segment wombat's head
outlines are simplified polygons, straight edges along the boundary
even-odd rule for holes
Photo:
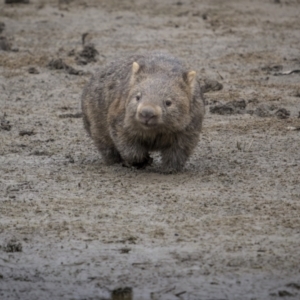
[[[139,126],[142,130],[165,130],[176,131],[184,129],[190,122],[191,118],[190,113],[193,91],[196,84],[196,73],[193,71],[186,72],[180,71],[173,71],[167,72],[163,70],[153,70],[150,73],[149,70],[145,69],[136,62],[132,64],[132,71],[130,82],[130,90],[126,105],[126,124],[130,124],[135,126]]]

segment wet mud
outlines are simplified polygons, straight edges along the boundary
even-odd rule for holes
[[[296,0],[266,1],[251,0],[157,1],[136,0],[112,1],[81,0],[65,1],[3,1],[0,5],[0,299],[133,299],[137,300],[256,299],[300,299],[300,130],[299,72],[300,66],[300,2]],[[79,102],[83,87],[95,70],[111,59],[132,53],[163,48],[186,61],[199,75],[205,93],[206,113],[201,140],[182,173],[162,174],[159,155],[155,154],[153,164],[145,169],[126,168],[121,165],[106,166],[83,127]]]

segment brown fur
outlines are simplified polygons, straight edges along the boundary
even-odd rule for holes
[[[136,55],[115,61],[106,66],[92,78],[83,91],[82,100],[83,119],[85,128],[92,138],[107,164],[121,162],[129,166],[144,167],[152,162],[149,151],[161,151],[164,172],[181,171],[198,142],[204,115],[204,105],[200,87],[194,71],[189,71],[182,62],[169,54],[155,52],[144,55]]]

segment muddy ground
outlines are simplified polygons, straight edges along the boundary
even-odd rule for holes
[[[255,0],[152,1],[142,0],[106,1],[79,0],[69,1],[32,1],[28,4],[0,4],[1,37],[0,64],[0,247],[0,299],[131,299],[184,300],[205,299],[300,299],[300,75],[297,71],[283,75],[285,71],[300,70],[300,0],[263,1]],[[152,49],[165,49],[187,61],[203,80],[216,80],[223,85],[223,90],[206,92],[206,116],[202,135],[198,147],[182,173],[168,175],[161,173],[160,158],[156,154],[153,166],[145,170],[128,169],[119,165],[105,166],[100,155],[83,129],[79,103],[82,88],[96,68],[117,56]],[[93,43],[97,52],[83,52],[82,36],[86,45]]]

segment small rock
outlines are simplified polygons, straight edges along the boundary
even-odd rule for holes
[[[122,254],[126,254],[130,252],[131,250],[131,248],[125,248],[127,247],[119,249],[119,252]]]
[[[100,53],[94,48],[96,47],[92,44],[87,44],[89,45],[85,45],[82,51],[78,53],[78,54],[75,59],[78,65],[85,65],[91,62],[96,62],[96,56]]]
[[[11,45],[7,38],[3,36],[1,36],[0,39],[0,50],[7,51],[11,51]]]
[[[115,300],[124,299],[132,300],[133,296],[132,288],[130,287],[123,287],[125,288],[120,288],[114,289],[111,293],[111,300]]]
[[[215,80],[205,79],[201,87],[203,93],[206,93],[212,91],[218,91],[223,89],[223,85],[217,81]]]
[[[10,240],[2,247],[5,252],[22,252],[22,244],[15,239],[12,239]]]
[[[11,4],[18,3],[29,4],[29,0],[5,0],[5,4]]]
[[[4,115],[4,116],[0,118],[0,129],[8,131],[10,131],[12,126],[10,125],[10,121],[9,121],[5,119],[6,115]]]
[[[228,103],[228,105],[229,105],[233,107],[240,109],[242,109],[242,110],[246,108],[246,104],[247,105],[245,100],[243,99],[239,100],[235,100]]]
[[[234,113],[234,108],[228,105],[224,104],[222,105],[211,106],[209,110],[210,110],[211,113],[215,114],[226,115],[230,115]]]
[[[69,154],[64,157],[67,159],[68,159],[69,163],[74,163],[75,162],[73,156],[72,158],[71,154]]]
[[[51,69],[58,69],[56,70],[64,69],[67,65],[64,63],[62,59],[53,59],[48,63],[48,67]]]
[[[292,283],[287,284],[286,286],[292,288],[300,290],[300,284],[292,282]]]
[[[290,114],[290,112],[284,108],[282,108],[278,109],[275,113],[275,117],[276,116],[281,119],[285,119],[289,118]]]
[[[4,31],[5,27],[5,23],[4,22],[0,22],[0,33],[2,33]]]
[[[74,0],[59,0],[59,4],[69,4]]]
[[[60,59],[52,59],[48,64],[48,68],[52,69],[61,70],[63,69],[64,70],[69,74],[72,75],[83,75],[83,71],[77,70],[70,66],[66,64],[63,60],[59,58]]]
[[[42,151],[36,150],[31,153],[30,154],[30,155],[39,156],[51,156],[51,154],[45,151]]]
[[[285,290],[280,290],[282,291],[278,291],[278,296],[282,297],[293,296],[295,296],[293,294]]]
[[[243,100],[237,100],[229,102],[226,104],[221,104],[213,106],[210,107],[210,112],[214,114],[227,115],[236,114],[240,114],[245,113],[246,103],[246,101],[242,99]]]
[[[73,49],[69,51],[67,55],[70,56],[74,56],[75,54],[75,50]]]
[[[61,114],[57,117],[62,118],[80,118],[82,117],[82,113],[80,112],[78,112],[73,114],[69,113],[65,114]]]
[[[40,73],[35,67],[31,67],[28,69],[28,73],[33,74],[39,74]]]
[[[20,136],[25,136],[26,135],[30,136],[35,134],[33,130],[21,130],[19,133]]]

